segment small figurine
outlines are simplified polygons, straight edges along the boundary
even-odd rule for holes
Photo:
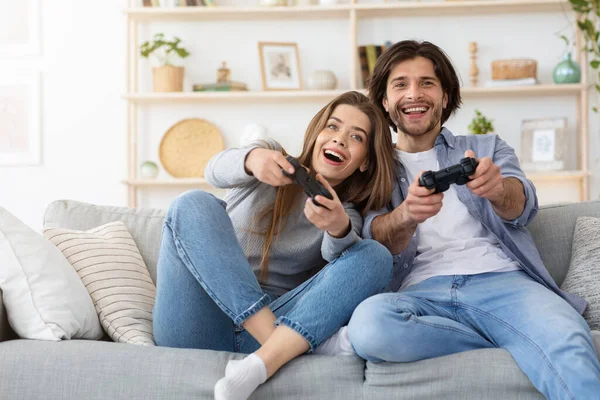
[[[469,44],[470,60],[471,60],[470,67],[470,74],[472,86],[475,87],[477,86],[479,70],[476,63],[477,44],[476,42],[470,42]]]
[[[230,83],[231,81],[231,73],[230,69],[226,67],[226,62],[222,60],[222,65],[217,71],[217,83]]]

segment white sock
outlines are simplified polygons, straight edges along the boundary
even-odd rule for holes
[[[266,367],[262,359],[255,354],[251,354],[242,360],[233,360],[229,361],[226,367],[225,376],[216,383],[214,390],[215,396],[215,400],[246,400],[254,391],[258,386],[266,381],[267,372]]]
[[[332,336],[318,346],[313,352],[313,354],[328,355],[334,356],[347,355],[355,355],[353,348],[349,340],[347,332],[347,326],[344,326],[337,332]]]

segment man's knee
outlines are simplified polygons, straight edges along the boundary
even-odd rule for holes
[[[362,302],[355,310],[348,324],[348,336],[355,351],[360,357],[369,361],[376,362],[382,361],[387,347],[391,345],[388,341],[397,334],[390,332],[389,319],[392,314],[389,308],[388,294],[379,294],[371,297]]]

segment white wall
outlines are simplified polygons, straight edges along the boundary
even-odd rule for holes
[[[65,198],[104,204],[125,204],[125,190],[118,182],[124,176],[125,156],[124,146],[125,106],[120,97],[124,87],[125,24],[120,2],[108,1],[42,0],[42,56],[28,57],[16,61],[1,59],[2,67],[34,66],[41,70],[42,80],[42,165],[27,167],[0,167],[0,204],[36,230],[41,230],[44,210],[51,201]]]
[[[119,182],[125,175],[124,102],[120,97],[124,88],[125,29],[120,2],[102,2],[87,0],[52,0],[43,4],[43,56],[35,60],[43,70],[43,163],[40,167],[17,168],[0,168],[0,204],[37,229],[41,228],[42,215],[47,204],[54,199],[67,198],[102,204],[125,205],[125,188]],[[261,41],[289,41],[298,43],[304,83],[315,69],[331,69],[336,73],[342,89],[349,88],[348,63],[350,59],[347,21],[320,20],[292,21],[264,21],[143,24],[140,30],[140,42],[157,32],[180,36],[193,55],[185,61],[187,91],[192,83],[213,81],[221,61],[226,60],[232,71],[232,79],[246,82],[253,89],[260,89],[260,70],[256,42]],[[470,85],[468,42],[475,40],[479,43],[480,82],[489,78],[489,64],[494,58],[533,57],[539,61],[539,79],[545,83],[551,83],[551,71],[560,58],[563,46],[555,33],[570,26],[563,14],[541,14],[455,17],[374,19],[360,23],[359,44],[381,43],[386,40],[413,38],[430,40],[444,48],[453,60],[466,86]],[[285,104],[263,100],[255,103],[221,101],[211,104],[143,106],[140,113],[140,161],[147,159],[158,161],[158,146],[165,131],[182,118],[196,117],[210,120],[222,131],[227,146],[236,146],[242,128],[250,121],[263,123],[292,154],[299,151],[304,130],[311,117],[323,105],[323,101],[291,101]],[[573,97],[467,99],[459,114],[447,124],[457,134],[465,133],[475,106],[494,119],[496,130],[519,152],[519,134],[521,119],[559,115],[568,117],[574,134],[575,111]],[[591,113],[590,152],[593,173],[591,198],[597,198],[600,190],[599,127],[597,115]],[[144,189],[140,205],[165,208],[178,192],[173,190]],[[140,60],[141,90],[151,91],[150,64]],[[547,203],[552,197],[551,188],[540,188]]]

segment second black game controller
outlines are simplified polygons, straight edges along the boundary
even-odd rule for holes
[[[475,158],[466,157],[461,159],[460,163],[447,168],[442,169],[436,172],[430,171],[423,172],[419,179],[419,185],[431,189],[435,188],[434,193],[439,193],[448,190],[451,184],[463,185],[470,181],[469,175],[470,176],[474,174],[478,164]]]
[[[329,191],[317,180],[309,175],[308,171],[293,157],[287,154],[286,159],[293,165],[295,172],[291,174],[284,170],[282,170],[283,174],[293,180],[293,182],[300,185],[308,196],[313,199],[313,203],[318,206],[323,206],[315,200],[315,196],[320,195],[332,200],[333,200],[333,197]]]

